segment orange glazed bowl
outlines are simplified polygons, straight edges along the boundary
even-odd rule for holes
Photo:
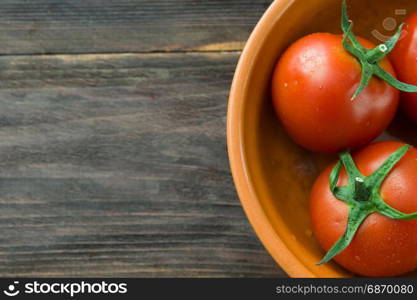
[[[285,132],[274,112],[270,94],[270,83],[273,70],[280,56],[291,43],[308,34],[316,32],[327,32],[340,34],[341,0],[276,0],[268,9],[256,27],[247,43],[239,61],[230,93],[227,122],[227,133],[230,162],[234,180],[241,201],[248,218],[260,239],[278,264],[292,277],[352,277],[352,274],[332,262],[320,266],[316,266],[324,254],[313,234],[308,211],[308,203],[310,190],[314,181],[323,168],[336,159],[336,157],[312,153],[296,145]],[[348,0],[349,17],[354,21],[354,33],[377,43],[381,43],[381,37],[394,35],[394,31],[387,31],[387,19],[400,23],[411,13],[417,10],[417,0]],[[416,126],[410,124],[398,116],[382,138],[402,140],[413,145],[417,144]]]

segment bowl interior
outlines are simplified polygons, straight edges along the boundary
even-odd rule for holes
[[[319,32],[341,33],[340,26],[340,18],[341,0],[281,0],[275,2],[267,13],[269,19],[261,21],[246,47],[252,49],[242,56],[243,64],[250,64],[242,87],[241,99],[235,100],[243,105],[241,116],[236,116],[240,120],[241,144],[244,162],[252,189],[276,235],[310,274],[298,272],[296,268],[289,272],[291,276],[344,277],[353,276],[332,262],[319,267],[314,265],[322,258],[323,253],[312,233],[308,210],[309,193],[314,180],[323,168],[336,159],[335,157],[311,153],[294,144],[282,128],[273,111],[270,96],[270,80],[273,69],[281,53],[295,40],[310,33]],[[413,0],[348,0],[349,17],[354,21],[354,33],[381,44],[379,38],[393,35],[394,31],[387,31],[387,22],[394,20],[399,24],[411,13],[417,10],[417,1]],[[417,127],[398,117],[380,139],[400,139],[417,146]],[[261,239],[275,258],[282,249],[274,244],[274,238]],[[257,220],[250,220],[259,234]]]

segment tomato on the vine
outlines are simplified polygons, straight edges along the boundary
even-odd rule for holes
[[[373,77],[365,89],[352,101],[352,97],[359,86],[361,78],[361,65],[355,58],[345,50],[342,44],[343,36],[325,33],[317,33],[305,37],[295,42],[281,57],[274,72],[272,83],[272,94],[275,110],[289,135],[300,145],[312,151],[328,153],[334,153],[347,149],[354,149],[365,145],[381,134],[393,119],[397,109],[399,98],[399,92],[383,80]],[[394,71],[389,61],[385,57],[380,64],[387,71],[394,76]],[[371,42],[360,38],[359,42],[368,49],[375,47]]]
[[[310,212],[314,233],[322,247],[326,250],[330,249],[323,262],[327,262],[332,258],[347,269],[357,274],[368,276],[393,276],[402,274],[417,268],[417,213],[417,149],[408,147],[398,142],[381,142],[372,144],[353,155],[353,161],[348,154],[341,155],[343,163],[343,168],[339,165],[329,167],[323,171],[314,184],[310,199]],[[346,164],[351,169],[347,172]],[[355,173],[355,165],[359,172]]]
[[[343,150],[358,148],[367,144],[383,132],[394,117],[399,101],[399,91],[417,92],[417,86],[404,83],[398,80],[391,64],[386,57],[395,47],[401,36],[401,25],[393,37],[385,43],[377,46],[362,38],[357,38],[352,32],[352,22],[348,20],[346,2],[342,3],[342,26],[343,35],[324,33],[311,34],[297,41],[286,50],[278,62],[273,75],[272,84],[272,94],[273,102],[276,112],[290,136],[299,144],[312,151],[328,153],[335,153]]]

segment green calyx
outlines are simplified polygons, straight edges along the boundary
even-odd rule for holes
[[[359,227],[369,214],[375,213],[379,213],[391,219],[400,220],[409,220],[417,218],[417,213],[407,214],[401,212],[393,208],[384,202],[380,194],[380,189],[386,177],[392,169],[408,151],[412,147],[408,145],[404,145],[392,154],[375,172],[368,176],[364,176],[357,168],[351,156],[348,152],[341,152],[339,161],[332,170],[329,179],[330,190],[334,196],[347,204],[349,208],[349,213],[345,232],[339,240],[335,243],[318,264],[319,265],[327,262],[344,250],[350,243]],[[347,186],[337,187],[342,164],[346,171],[348,179]]]
[[[348,18],[347,11],[346,0],[343,0],[342,9],[342,29],[344,34],[342,43],[345,49],[351,54],[356,57],[360,64],[362,69],[360,85],[350,100],[354,100],[366,87],[374,75],[385,81],[392,86],[402,91],[409,92],[417,92],[417,86],[404,83],[398,80],[380,66],[379,63],[382,59],[392,51],[400,38],[402,29],[404,24],[401,24],[396,33],[392,38],[385,43],[379,45],[373,49],[367,49],[363,47],[352,32],[352,23]]]

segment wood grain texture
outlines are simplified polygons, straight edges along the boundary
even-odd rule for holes
[[[226,50],[240,50],[253,27],[272,0],[105,0],[1,0],[0,5],[0,54],[103,53],[170,51],[183,51],[194,50],[203,51]]]
[[[285,275],[261,246],[244,215],[231,178],[226,150],[225,125],[228,90],[239,53],[145,54],[14,56],[0,57],[0,276],[125,276],[148,277],[277,277]]]

